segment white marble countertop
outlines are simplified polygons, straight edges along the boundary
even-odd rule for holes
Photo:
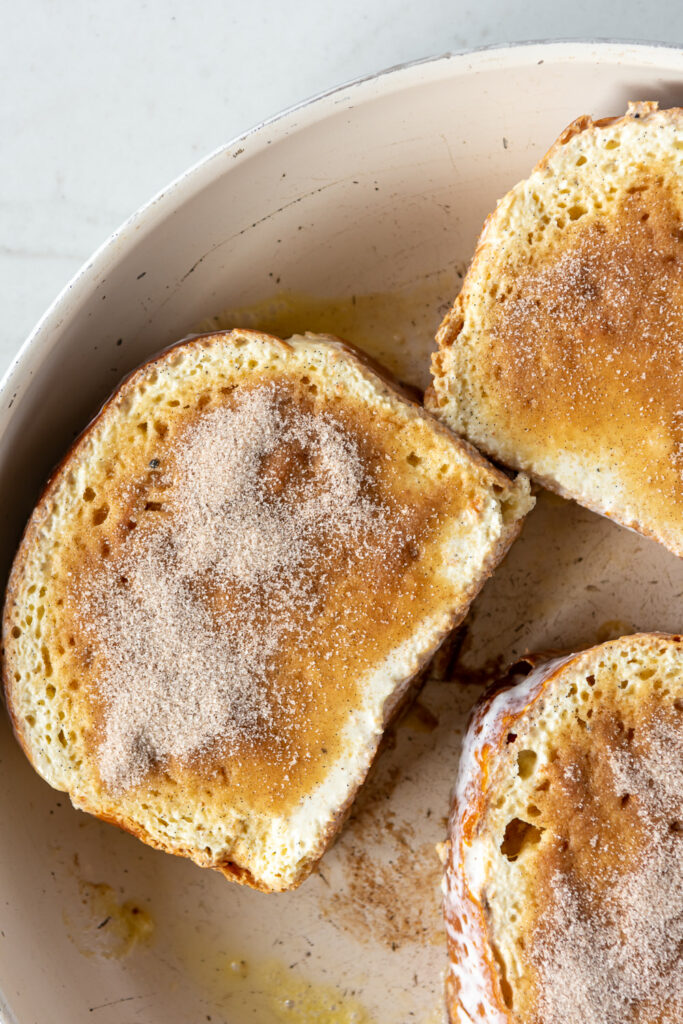
[[[231,0],[200,0],[192,5],[175,0],[108,0],[94,5],[85,0],[30,0],[5,10],[1,44],[5,86],[0,99],[4,167],[0,214],[0,261],[5,327],[0,338],[1,372],[41,314],[79,266],[124,218],[184,169],[215,148],[283,108],[360,75],[423,56],[512,41],[547,38],[612,38],[683,43],[683,5],[670,0],[653,5],[642,0],[623,0],[617,19],[615,6],[592,0],[576,0],[570,5],[531,0],[357,0],[328,5],[316,0],[298,0],[291,6],[268,0],[243,5]]]

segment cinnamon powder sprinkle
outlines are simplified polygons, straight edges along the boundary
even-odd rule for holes
[[[628,459],[639,459],[637,473],[650,487],[683,496],[683,236],[676,205],[662,184],[654,184],[633,188],[622,198],[613,217],[595,218],[584,229],[580,219],[559,254],[516,269],[514,280],[496,299],[491,321],[490,372],[495,390],[503,382],[503,395],[514,400],[516,412],[543,434],[558,430],[583,450],[594,436],[611,438],[607,449],[612,459],[619,459],[625,435],[631,438]]]
[[[643,850],[635,867],[598,874],[592,885],[577,886],[569,873],[557,871],[552,879],[552,902],[534,934],[531,960],[540,978],[536,1021],[549,1024],[680,1024],[683,1004],[683,737],[679,728],[662,715],[636,750],[606,751],[616,797],[630,799],[636,806]],[[619,861],[616,836],[604,837],[615,846],[615,861]]]
[[[138,785],[152,767],[169,759],[185,760],[219,742],[229,753],[266,737],[274,720],[294,720],[297,700],[272,668],[282,647],[310,642],[310,624],[324,602],[326,552],[333,552],[336,561],[360,563],[366,554],[390,562],[394,551],[417,539],[401,528],[402,509],[382,499],[355,437],[332,414],[314,414],[296,406],[285,386],[269,384],[237,392],[231,404],[209,410],[171,444],[161,482],[164,514],[147,518],[144,528],[133,531],[117,555],[99,564],[78,587],[77,606],[85,610],[81,623],[101,661],[97,686],[104,710],[99,752],[99,774],[112,793]]]

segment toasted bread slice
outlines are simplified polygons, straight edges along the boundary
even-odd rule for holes
[[[4,616],[4,683],[16,733],[34,767],[54,787],[67,791],[76,806],[123,827],[147,842],[267,892],[300,884],[336,833],[375,755],[384,728],[418,674],[456,623],[516,535],[532,502],[526,477],[513,481],[487,463],[349,347],[329,337],[279,338],[238,330],[191,339],[157,357],[127,378],[58,467],[31,518],[11,571]]]
[[[582,116],[564,132],[531,174],[503,198],[486,223],[463,287],[437,335],[439,350],[433,358],[433,385],[426,397],[426,406],[480,449],[509,466],[526,471],[543,485],[662,543],[683,556],[683,125],[681,109],[658,111],[655,104],[636,103],[625,117],[595,122]]]
[[[623,638],[539,665],[524,679],[520,674],[484,697],[473,714],[464,744],[450,829],[445,880],[445,911],[450,957],[447,999],[451,1022],[502,1024],[681,1024],[683,999],[683,639],[679,636],[644,634]]]

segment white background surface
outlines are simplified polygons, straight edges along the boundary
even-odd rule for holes
[[[567,5],[548,0],[365,0],[273,2],[126,0],[93,4],[85,0],[26,0],[20,5],[5,0],[0,39],[3,87],[0,91],[0,131],[3,171],[0,198],[0,274],[4,329],[0,337],[0,372],[4,369],[31,327],[78,267],[124,218],[193,162],[266,117],[317,92],[397,63],[442,52],[512,41],[546,38],[615,38],[683,44],[683,5],[677,2],[579,0]]]

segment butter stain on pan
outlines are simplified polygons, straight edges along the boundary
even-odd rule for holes
[[[199,954],[188,966],[198,985],[210,999],[213,1008],[227,1011],[231,1008],[238,1009],[242,1015],[256,1021],[272,1024],[376,1024],[375,1019],[355,996],[353,991],[341,990],[334,986],[313,981],[276,959],[242,959],[238,956],[212,952],[207,949],[204,955]]]
[[[453,268],[427,275],[410,286],[398,290],[341,296],[320,297],[300,292],[280,292],[253,304],[234,307],[202,320],[195,329],[200,333],[239,327],[256,329],[282,337],[305,332],[333,334],[358,346],[382,363],[403,382],[424,388],[430,383],[429,360],[434,347],[434,336],[443,315],[447,310],[458,283]]]
[[[86,881],[81,879],[78,883],[79,898],[63,915],[69,937],[83,956],[110,959],[125,959],[135,948],[150,945],[154,932],[154,922],[148,910],[138,900],[122,899],[110,884]]]

